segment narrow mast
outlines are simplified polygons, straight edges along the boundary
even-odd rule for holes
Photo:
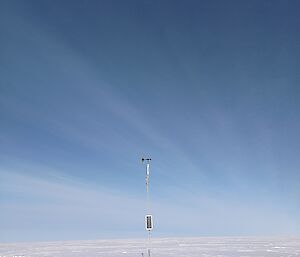
[[[148,232],[148,246],[147,251],[148,257],[151,257],[151,253],[150,249],[151,243],[151,232],[153,228],[153,221],[151,213],[150,202],[150,193],[149,189],[150,179],[150,164],[151,158],[142,158],[142,162],[145,162],[146,164],[146,184],[147,202],[147,213],[145,217],[145,228]]]

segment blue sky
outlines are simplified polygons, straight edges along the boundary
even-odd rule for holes
[[[29,1],[1,0],[0,5],[0,167],[0,241],[82,239],[144,237],[145,192],[144,167],[139,160],[143,156],[152,156],[151,185],[151,197],[155,225],[154,236],[293,235],[300,235],[300,171],[300,115],[300,72],[299,1],[101,1]]]

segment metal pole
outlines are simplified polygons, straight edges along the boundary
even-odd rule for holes
[[[145,218],[145,222],[146,230],[148,230],[148,242],[147,253],[148,257],[151,257],[151,232],[153,224],[152,223],[152,215],[150,215],[151,211],[150,204],[150,192],[149,188],[150,180],[150,164],[151,158],[142,158],[142,162],[146,161],[146,184],[147,202],[147,214]],[[148,220],[149,219],[151,220]]]

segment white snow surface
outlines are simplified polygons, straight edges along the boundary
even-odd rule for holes
[[[199,238],[156,238],[152,239],[151,248],[151,257],[217,257],[248,257],[253,256],[257,257],[272,256],[283,257],[300,256],[300,237],[285,237],[269,238],[247,237],[203,237]],[[0,244],[0,257],[94,257],[141,257],[143,252],[146,257],[147,239],[123,239],[121,240],[104,240],[82,241],[60,241],[50,242],[18,243]]]

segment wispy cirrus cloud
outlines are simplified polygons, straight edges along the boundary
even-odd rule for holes
[[[49,230],[49,234],[45,233],[45,237],[41,237],[42,240],[60,238],[60,232],[66,233],[66,231],[77,231],[72,238],[88,238],[88,230],[92,230],[93,237],[102,237],[104,230],[108,233],[115,231],[121,237],[133,230],[138,230],[139,218],[142,222],[143,202],[141,198],[123,192],[119,192],[114,189],[105,188],[81,182],[77,179],[73,178],[62,173],[50,174],[41,173],[38,175],[29,174],[1,169],[0,176],[0,188],[1,196],[0,200],[1,210],[1,219],[0,223],[1,231],[1,241],[24,238],[20,235],[13,233],[19,230],[19,233],[30,233],[29,239],[36,238],[36,234],[31,232],[35,230],[39,233]],[[127,228],[132,226],[132,230]]]

